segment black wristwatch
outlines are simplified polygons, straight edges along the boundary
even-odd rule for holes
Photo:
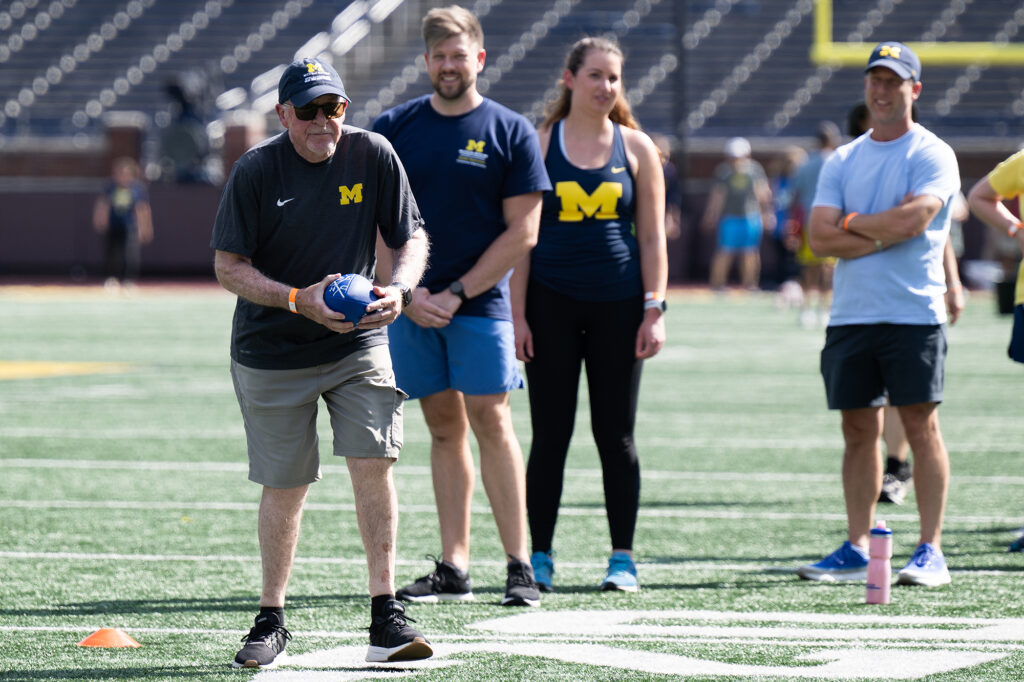
[[[462,302],[465,303],[469,300],[465,292],[463,285],[460,281],[456,280],[450,284],[448,288],[450,292],[454,294],[459,297]]]
[[[388,286],[400,288],[402,295],[402,300],[403,308],[408,306],[412,301],[412,289],[407,285],[401,282],[395,281]]]

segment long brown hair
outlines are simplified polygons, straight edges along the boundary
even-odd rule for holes
[[[590,50],[599,50],[616,55],[624,62],[623,54],[618,44],[608,38],[588,36],[579,40],[571,47],[566,60],[565,69],[576,75]],[[567,117],[571,108],[571,92],[562,78],[558,85],[558,93],[555,99],[550,101],[545,108],[545,116],[539,128],[548,129],[557,121]],[[623,86],[608,117],[615,123],[639,130],[640,126],[633,116],[629,104],[624,95],[625,88]]]

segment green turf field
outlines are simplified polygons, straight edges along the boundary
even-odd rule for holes
[[[1024,614],[1020,597],[1024,556],[1004,552],[1024,522],[1022,370],[1004,355],[1011,319],[996,315],[992,298],[976,294],[950,337],[946,401],[939,413],[954,469],[944,542],[954,584],[936,589],[894,587],[891,606],[866,606],[863,585],[810,584],[797,579],[792,570],[833,550],[844,538],[838,415],[826,411],[817,365],[824,332],[799,328],[794,311],[778,311],[769,296],[671,294],[667,347],[645,368],[638,432],[644,479],[636,547],[643,590],[635,595],[598,592],[609,548],[597,462],[583,400],[556,542],[556,594],[545,596],[541,609],[513,610],[496,605],[504,590],[503,558],[481,485],[477,489],[473,539],[475,604],[414,606],[408,612],[437,647],[432,661],[388,667],[364,664],[368,618],[365,566],[344,465],[329,458],[310,499],[288,604],[289,664],[270,672],[233,671],[229,664],[255,613],[259,579],[255,525],[259,488],[246,480],[245,439],[226,364],[233,297],[215,288],[142,289],[130,296],[107,295],[100,288],[38,289],[9,287],[0,290],[0,680],[354,680],[358,679],[495,680],[830,679],[1016,680],[1024,676]],[[398,576],[404,583],[433,567],[423,556],[440,550],[428,465],[427,434],[415,402],[407,406],[405,449],[396,471],[401,507]],[[895,567],[902,567],[917,541],[913,493],[903,507],[880,507],[879,515],[895,530]],[[136,649],[83,648],[75,643],[102,627],[121,628],[143,645]],[[512,398],[517,429],[525,450],[530,439],[525,391]],[[330,433],[321,419],[322,451],[330,452]]]

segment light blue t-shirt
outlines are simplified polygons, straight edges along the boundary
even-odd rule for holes
[[[918,123],[897,140],[882,142],[872,140],[867,133],[840,148],[824,162],[813,205],[838,208],[845,214],[852,212],[874,214],[896,207],[909,192],[912,196],[931,195],[943,201],[943,207],[922,234],[876,253],[853,259],[840,258],[836,266],[830,325],[887,323],[931,325],[946,323],[947,317],[944,300],[945,280],[942,259],[950,224],[950,204],[960,187],[958,164],[953,149]]]

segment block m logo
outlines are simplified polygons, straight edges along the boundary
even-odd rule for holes
[[[346,186],[339,186],[340,198],[340,205],[347,205],[351,203],[362,203],[363,199],[362,195],[363,183],[357,183],[350,188]]]
[[[559,213],[559,221],[566,222],[576,222],[584,220],[584,216],[605,220],[611,220],[620,218],[617,212],[617,201],[622,195],[622,184],[613,182],[602,182],[591,195],[584,191],[582,187],[575,181],[564,181],[556,183],[556,194],[561,200],[561,209]]]
[[[485,140],[478,141],[471,139],[469,139],[465,148],[466,150],[475,152],[479,153],[483,153],[486,142]]]

